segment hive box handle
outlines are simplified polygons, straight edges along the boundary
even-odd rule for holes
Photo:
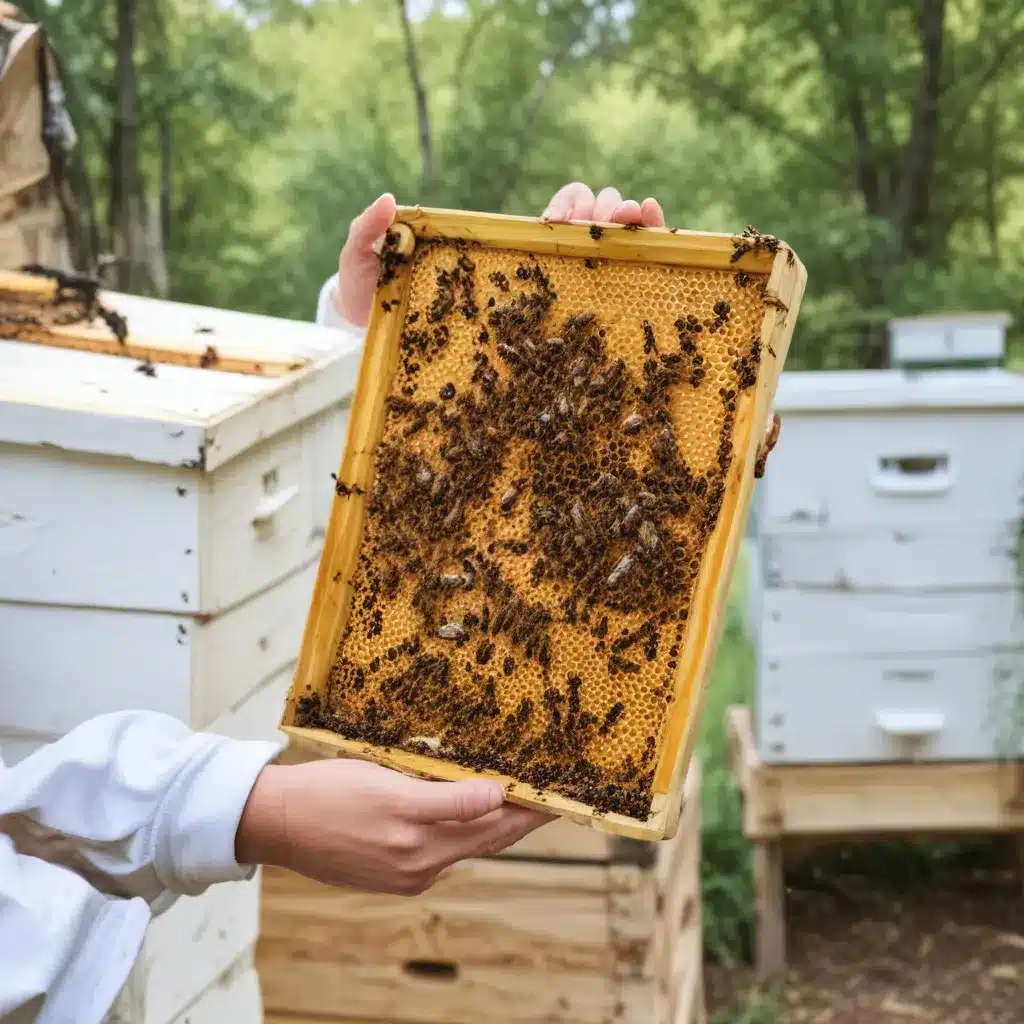
[[[953,478],[947,455],[881,456],[871,482],[873,488],[877,493],[887,496],[937,496],[947,492],[952,488]]]
[[[459,972],[457,964],[449,961],[421,960],[408,960],[403,965],[403,971],[410,976],[430,981],[452,982],[457,980]]]
[[[889,736],[907,739],[923,738],[934,735],[942,731],[945,721],[944,713],[936,711],[883,710],[875,713],[876,724]]]
[[[268,495],[255,509],[252,516],[252,525],[256,528],[262,528],[270,525],[279,512],[295,499],[299,491],[298,484]]]

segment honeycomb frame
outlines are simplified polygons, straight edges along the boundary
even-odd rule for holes
[[[772,418],[772,403],[806,284],[806,271],[790,246],[749,229],[742,236],[582,222],[554,224],[537,219],[412,207],[400,208],[385,247],[340,469],[337,490],[296,669],[280,723],[296,745],[316,755],[365,759],[420,777],[451,781],[482,775],[501,780],[510,800],[604,831],[644,841],[675,836],[683,785],[696,738],[705,693],[724,618],[729,587],[744,532],[759,454]],[[475,281],[475,261],[505,260],[519,278],[548,281],[567,325],[591,312],[578,307],[587,295],[564,294],[559,276],[589,274],[595,288],[614,287],[629,295],[629,281],[639,280],[641,289],[661,285],[661,306],[676,299],[672,283],[698,281],[706,294],[733,283],[743,311],[729,327],[730,303],[716,301],[711,331],[745,331],[747,349],[731,336],[732,370],[745,374],[741,391],[724,400],[733,411],[719,433],[729,430],[732,454],[724,460],[716,510],[704,536],[688,597],[685,632],[677,641],[648,774],[648,800],[641,812],[620,809],[567,789],[557,777],[549,783],[447,755],[448,743],[421,737],[397,740],[356,734],[349,738],[310,715],[310,707],[326,707],[340,684],[331,677],[357,616],[356,597],[366,590],[360,567],[373,502],[377,456],[385,437],[395,438],[396,409],[417,405],[397,395],[398,382],[411,380],[407,318],[427,309],[418,262],[434,270],[442,258],[434,252],[467,258]],[[453,335],[471,322],[473,331],[494,322],[494,294],[478,309],[470,292],[440,299],[435,324],[451,316]],[[625,315],[615,301],[605,301],[594,324],[630,322],[640,348],[656,345],[645,317]],[[434,349],[416,357],[429,365],[459,358]],[[682,308],[675,325],[684,351],[688,334]],[[631,676],[608,673],[613,694]],[[401,437],[420,432],[424,423],[415,423]],[[679,426],[679,407],[673,407],[671,427]],[[436,634],[463,645],[465,636]],[[416,311],[409,309],[414,291],[420,298]],[[452,304],[465,297],[462,317]],[[493,352],[484,329],[479,341]],[[616,702],[605,721],[614,720]]]
[[[169,365],[272,378],[284,378],[309,368],[312,361],[305,356],[285,361],[261,353],[249,338],[227,340],[214,333],[185,336],[165,331],[151,319],[141,333],[118,310],[123,307],[121,294],[102,290],[96,279],[39,267],[29,272],[0,270],[0,339],[135,360],[152,366]]]

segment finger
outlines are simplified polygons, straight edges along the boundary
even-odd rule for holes
[[[533,809],[507,804],[486,820],[472,827],[479,833],[471,839],[470,852],[462,855],[475,857],[496,854],[515,844],[537,829],[554,820],[551,816]]]
[[[484,779],[471,779],[453,783],[406,779],[406,791],[402,795],[402,805],[405,816],[412,822],[420,824],[431,824],[445,822],[472,822],[500,808],[504,802],[505,794],[503,786],[496,781]]]
[[[609,187],[602,190],[598,195],[595,202],[592,217],[593,221],[609,223],[612,215],[616,209],[622,205],[622,198],[617,189]]]
[[[641,207],[635,200],[625,200],[613,211],[610,219],[613,223],[624,224],[642,224],[642,214]]]
[[[659,203],[654,198],[646,198],[641,205],[642,222],[645,226],[652,227],[665,227],[665,222],[664,213]]]
[[[432,827],[430,845],[433,863],[440,870],[462,859],[493,854],[507,848],[542,826],[554,820],[551,816],[539,811],[510,804],[506,805],[471,823],[446,823]]]
[[[589,219],[593,209],[594,197],[592,190],[585,184],[581,182],[574,182],[565,186],[557,192],[542,215],[542,219],[552,221],[566,221],[574,219]]]
[[[393,195],[385,193],[353,220],[350,227],[348,243],[359,251],[368,252],[375,241],[382,237],[393,222],[397,209],[397,204]]]

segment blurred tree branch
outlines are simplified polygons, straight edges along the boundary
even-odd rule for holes
[[[631,70],[640,76],[679,86],[693,93],[697,98],[713,100],[727,111],[748,121],[754,126],[788,142],[827,166],[842,170],[842,165],[828,149],[812,136],[802,132],[787,123],[772,107],[757,100],[752,93],[744,93],[730,87],[692,65],[675,72],[656,65],[646,64],[610,51],[604,56],[609,62]]]
[[[433,179],[433,151],[427,95],[420,72],[415,41],[406,6],[406,0],[397,0],[399,9],[405,45],[406,61],[415,101],[421,156],[421,170],[420,187],[422,192],[427,192]]]

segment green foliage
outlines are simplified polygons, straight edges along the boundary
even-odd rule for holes
[[[1024,263],[1019,217],[1024,151],[1021,117],[1024,83],[1019,57],[1024,48],[1024,11],[1015,0],[951,3],[940,0],[857,0],[842,3],[802,0],[767,7],[751,0],[723,4],[669,0],[639,0],[632,39],[612,57],[655,86],[668,101],[691,103],[705,132],[721,145],[721,167],[738,213],[791,242],[809,267],[810,302],[803,314],[792,366],[826,367],[877,358],[882,325],[889,316],[941,309],[1004,306],[1020,314]],[[945,11],[942,33],[934,40],[918,27],[918,15]]]
[[[712,1018],[712,1024],[780,1024],[783,1018],[778,999],[773,995],[754,989],[743,994],[738,1004],[727,1011]]]
[[[754,902],[751,846],[743,834],[740,802],[731,768],[725,726],[726,710],[730,705],[749,703],[752,697],[754,658],[752,646],[745,634],[739,603],[744,587],[741,573],[737,576],[702,718],[703,728],[698,748],[702,769],[702,883],[704,948],[709,959],[731,966],[749,961],[753,952]]]
[[[202,0],[156,0],[136,5],[141,169],[149,202],[168,208],[166,248],[172,291],[176,297],[308,319],[321,281],[332,271],[351,218],[382,191],[392,190],[402,202],[535,214],[562,183],[580,177],[596,188],[612,182],[626,195],[659,197],[673,224],[732,231],[750,221],[791,241],[809,268],[809,288],[789,366],[842,367],[876,359],[889,316],[942,309],[1005,308],[1024,320],[1024,13],[1014,0],[855,0],[851,3],[799,0],[767,8],[753,0],[636,0],[630,5],[601,0],[481,0],[407,5],[424,15],[404,29],[401,0],[252,0],[217,6]],[[30,0],[22,6],[49,27],[66,69],[72,115],[82,136],[102,244],[115,86],[112,5],[93,0],[54,3]],[[928,67],[937,67],[935,131],[921,133]],[[918,13],[943,8],[940,53],[919,28]],[[1012,339],[1020,352],[1024,338],[1018,325]]]

